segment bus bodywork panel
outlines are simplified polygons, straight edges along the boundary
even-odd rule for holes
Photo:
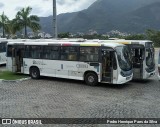
[[[100,63],[99,66],[90,66],[89,63],[81,62],[65,61],[51,60],[35,59],[31,59],[23,58],[23,65],[21,71],[21,73],[27,74],[31,74],[30,73],[29,71],[31,67],[38,67],[40,71],[40,74],[43,76],[57,77],[71,79],[84,80],[84,74],[86,71],[90,71],[94,72],[98,75],[99,79],[100,79],[100,75],[101,65]],[[10,56],[7,60],[7,69],[10,71],[16,72],[17,65],[13,66],[12,65],[12,59]],[[98,81],[101,82],[100,80]]]

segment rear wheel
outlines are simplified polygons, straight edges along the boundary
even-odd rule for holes
[[[40,75],[40,72],[38,68],[36,67],[32,67],[30,70],[30,74],[32,79],[39,79]]]
[[[98,83],[98,77],[95,73],[91,72],[90,72],[86,74],[85,77],[85,83],[88,85],[92,86],[96,86]]]

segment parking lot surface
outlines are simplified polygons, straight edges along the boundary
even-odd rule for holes
[[[160,118],[160,93],[160,83],[155,77],[149,80],[139,81],[133,81],[121,86],[112,85],[106,84],[100,84],[96,87],[86,86],[83,82],[71,80],[52,78],[43,78],[39,80],[30,80],[17,83],[0,83],[0,117],[5,118],[59,118]]]

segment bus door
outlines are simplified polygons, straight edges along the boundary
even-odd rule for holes
[[[113,75],[118,75],[113,73],[115,73],[113,69],[113,59],[114,53],[113,49],[107,49],[103,48],[102,51],[102,82],[114,83],[113,82]]]
[[[23,61],[24,47],[22,46],[14,46],[16,47],[12,48],[12,68],[13,66],[12,71],[15,72],[19,72],[23,73]]]
[[[143,67],[144,55],[145,51],[144,47],[139,45],[136,45],[131,48],[132,50],[132,55],[133,69],[133,78],[138,79],[143,78]]]

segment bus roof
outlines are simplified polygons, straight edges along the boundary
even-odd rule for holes
[[[78,41],[72,41],[74,40],[70,41],[65,41],[61,40],[57,41],[59,40],[54,41],[40,40],[41,41],[34,40],[24,41],[19,40],[15,41],[8,41],[8,45],[57,45],[61,46],[59,45],[66,46],[103,46],[110,47],[114,48],[118,46],[123,46],[123,44],[115,43],[111,42],[113,41],[106,43],[103,41],[98,42],[92,41],[86,41],[86,40],[82,42]]]
[[[153,41],[147,40],[128,40],[120,39],[118,40],[104,40],[102,41],[109,42],[114,42],[124,44],[138,44],[145,45],[147,43],[151,43]]]
[[[19,43],[19,41],[28,42],[34,42],[32,41],[37,42],[45,42],[43,41],[47,42],[46,41],[50,42],[54,42],[65,41],[69,41],[78,42],[76,41],[81,42],[86,41],[86,39],[80,38],[73,38],[67,39],[69,38],[64,38],[60,39],[62,38],[58,38],[56,39],[8,39],[7,41],[11,42],[14,41],[14,42],[18,41]]]
[[[8,40],[5,38],[0,38],[0,43],[6,41]]]

